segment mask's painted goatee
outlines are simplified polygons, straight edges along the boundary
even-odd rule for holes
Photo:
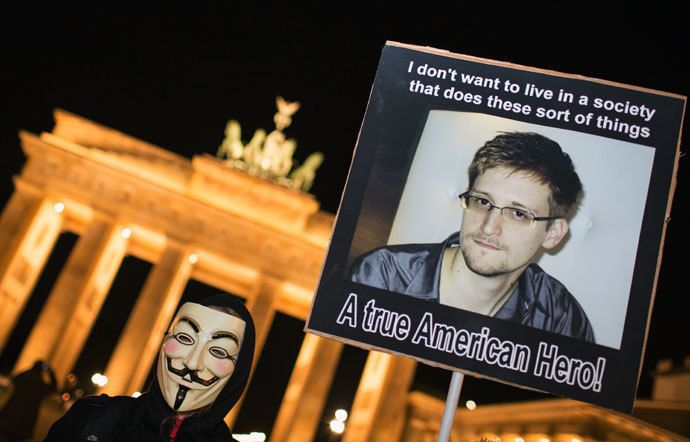
[[[177,411],[186,397],[186,394],[189,389],[188,387],[183,386],[179,385],[178,391],[176,395],[174,404],[173,409]]]

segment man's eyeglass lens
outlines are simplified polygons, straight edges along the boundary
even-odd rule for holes
[[[503,219],[509,222],[527,226],[531,226],[536,220],[553,219],[550,217],[538,218],[533,214],[522,209],[507,207],[501,207],[495,206],[492,202],[485,198],[479,197],[465,193],[460,195],[461,203],[463,209],[468,210],[473,213],[480,215],[485,215],[495,208],[500,210]]]

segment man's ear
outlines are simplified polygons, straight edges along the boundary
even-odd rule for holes
[[[551,224],[546,233],[546,237],[542,244],[545,249],[551,249],[557,246],[563,239],[566,235],[569,228],[567,219],[559,218],[552,221]]]

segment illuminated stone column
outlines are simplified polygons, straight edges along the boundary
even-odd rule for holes
[[[127,249],[127,239],[122,235],[123,227],[100,219],[95,219],[89,225],[75,246],[32,330],[15,367],[16,372],[31,366],[36,359],[47,359],[53,367],[58,382],[62,383],[76,361],[79,355]]]
[[[105,373],[109,382],[98,392],[113,395],[128,395],[141,390],[153,363],[158,354],[164,334],[169,326],[188,280],[192,268],[187,251],[176,246],[168,246],[157,264],[153,267],[135,304],[108,364]]]
[[[429,428],[429,423],[425,420],[413,417],[408,420],[401,438],[400,440],[403,442],[412,442],[425,441],[430,433]]]
[[[271,435],[271,442],[299,442],[312,440],[316,432],[323,409],[342,350],[344,344],[310,334],[306,334],[296,362],[294,367],[276,420]]]
[[[252,316],[255,325],[256,335],[256,346],[254,360],[257,361],[271,327],[275,313],[274,301],[278,294],[282,281],[266,275],[262,275],[259,280],[256,290],[256,294],[248,299],[246,305]]]
[[[0,350],[3,349],[25,305],[60,232],[62,225],[62,215],[55,208],[54,202],[37,197],[23,190],[18,181],[18,187],[11,197],[0,218]]]
[[[512,442],[519,440],[522,438],[521,434],[517,432],[504,431],[498,435],[501,441]],[[566,441],[569,442],[573,442],[571,441]]]
[[[383,353],[370,351],[355,398],[351,415],[347,423],[343,442],[377,442],[398,441],[404,427],[408,391],[413,380],[416,364],[414,360],[398,357]]]
[[[564,433],[558,433],[554,435],[551,439],[552,442],[585,442],[585,437],[581,436],[574,432],[572,433],[568,433],[562,432]]]
[[[254,359],[252,366],[252,375],[255,369],[267,336],[275,315],[275,307],[274,302],[280,290],[281,281],[275,278],[265,275],[261,275],[257,284],[254,294],[247,299],[246,306],[252,316],[256,332]],[[244,398],[244,393],[242,397],[225,418],[227,425],[232,428]]]
[[[523,436],[523,438],[524,442],[542,442],[551,441],[549,435],[544,432],[536,432],[534,433],[528,433]]]

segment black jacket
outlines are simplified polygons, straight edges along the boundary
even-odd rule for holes
[[[83,398],[76,402],[65,415],[52,426],[45,442],[64,441],[81,441],[100,442],[123,441],[162,441],[169,442],[176,423],[176,414],[166,403],[155,378],[148,392],[137,398],[100,396]],[[185,419],[179,424],[174,441],[233,441],[231,434],[223,419],[240,398],[247,384],[252,364],[255,340],[254,324],[248,311],[240,301],[229,295],[215,295],[199,303],[207,305],[227,306],[237,312],[246,323],[245,333],[235,369],[230,379],[210,407]]]
[[[408,295],[423,299],[439,302],[439,288],[442,256],[445,249],[459,244],[459,234],[457,231],[442,243],[426,244],[407,244],[381,247],[365,253],[356,259],[351,270],[350,277],[352,281],[402,294]],[[536,264],[530,264],[519,278],[517,286],[508,300],[494,317],[584,340],[594,343],[594,335],[588,319],[584,311],[576,300],[560,282],[546,273]]]

